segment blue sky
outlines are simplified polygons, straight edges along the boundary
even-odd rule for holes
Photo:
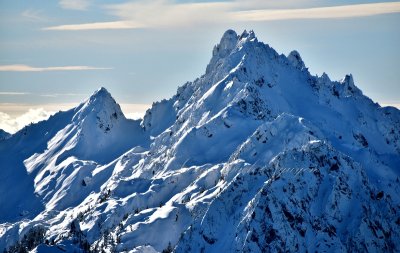
[[[269,0],[227,1],[184,1],[160,0],[152,1],[58,0],[24,1],[0,0],[0,128],[13,132],[25,124],[47,117],[50,113],[75,106],[100,86],[106,87],[131,117],[138,116],[154,101],[172,96],[178,86],[203,74],[211,55],[212,48],[219,40],[224,31],[231,28],[239,32],[245,29],[253,29],[259,40],[269,44],[279,52],[286,54],[296,48],[312,73],[320,75],[325,71],[334,80],[340,79],[347,73],[353,73],[356,84],[367,95],[381,104],[400,105],[400,91],[398,59],[400,59],[400,2],[373,1]]]

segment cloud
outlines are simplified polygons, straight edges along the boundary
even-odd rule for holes
[[[42,21],[47,21],[47,19],[42,15],[42,11],[38,10],[29,9],[24,11],[21,14],[22,17],[29,20],[29,21],[33,21],[37,22]]]
[[[146,26],[136,23],[129,21],[114,21],[112,22],[99,22],[91,23],[77,24],[63,25],[47,27],[46,27],[41,30],[63,31],[70,31],[91,30],[100,30],[131,29],[142,28]]]
[[[87,94],[79,93],[50,93],[48,94],[40,94],[40,96],[45,97],[55,97],[70,96],[84,96]]]
[[[71,31],[94,30],[131,29],[161,27],[180,26],[188,26],[198,24],[222,22],[230,7],[230,3],[215,2],[213,3],[189,3],[179,4],[166,0],[157,0],[155,1],[137,1],[119,4],[106,5],[104,7],[110,14],[119,18],[121,20],[108,22],[99,22],[76,24],[70,24],[54,26],[42,28],[42,30],[49,31]]]
[[[135,120],[142,119],[144,117],[145,113],[146,112],[133,112],[131,113],[126,113],[125,116],[126,118]]]
[[[269,9],[245,11],[241,11],[232,13],[234,19],[240,21],[265,21],[278,20],[301,19],[325,19],[348,18],[368,16],[378,15],[383,14],[396,13],[400,12],[400,2],[387,2],[383,3],[359,4],[316,8],[294,9],[287,9],[273,10]]]
[[[383,107],[388,106],[390,106],[395,107],[399,109],[400,109],[400,102],[396,101],[398,102],[394,101],[385,101],[379,104]]]
[[[5,103],[0,103],[0,128],[10,133],[14,133],[30,123],[35,123],[46,119],[53,114],[61,110],[65,111],[75,107],[79,105],[79,101],[75,103],[54,103],[31,105],[33,104]],[[143,117],[147,109],[152,106],[148,104],[142,104],[122,103],[120,105],[123,112],[127,118],[134,119],[138,119]],[[58,94],[61,95],[79,95],[81,94],[69,93],[71,94]]]
[[[21,129],[25,126],[31,123],[36,123],[43,120],[48,119],[55,112],[50,112],[46,111],[42,108],[38,108],[36,109],[29,109],[28,111],[21,115],[17,117],[13,117],[6,113],[2,112],[0,112],[0,129],[2,129],[10,133],[14,133]]]
[[[141,23],[145,27],[188,26],[199,24],[207,24],[219,22],[224,22],[229,10],[236,5],[231,2],[213,2],[191,3],[178,3],[168,0],[157,0],[155,1],[137,1],[120,4],[108,5],[104,7],[113,15],[118,17],[123,20],[129,20],[133,22]]]
[[[400,2],[390,2],[322,7],[296,8],[278,9],[279,8],[293,6],[308,6],[315,5],[315,1],[309,1],[301,0],[294,2],[290,0],[286,0],[277,4],[276,1],[262,1],[258,0],[246,1],[218,2],[186,3],[177,3],[171,0],[161,0],[149,1],[139,0],[116,4],[103,5],[103,8],[111,15],[115,16],[119,20],[110,22],[100,22],[77,24],[69,24],[42,28],[45,30],[68,31],[93,30],[126,29],[171,27],[187,27],[199,25],[229,24],[235,22],[258,21],[288,20],[293,19],[324,19],[349,18],[367,16],[400,12]]]
[[[80,10],[85,10],[90,6],[91,2],[90,0],[60,0],[59,3],[61,7],[65,9]]]
[[[53,111],[68,110],[79,105],[79,102],[73,103],[55,103],[35,104],[13,103],[1,103],[0,101],[0,112],[6,113],[12,117],[17,117],[29,111],[29,109],[34,108],[42,108],[46,111],[52,112]]]
[[[126,118],[133,119],[138,119],[143,118],[147,109],[148,109],[152,106],[148,104],[134,104],[122,103],[120,105],[123,112],[126,117]]]
[[[0,92],[0,96],[18,96],[27,95],[45,97],[67,97],[80,96],[84,96],[88,94],[78,93],[50,93],[38,94],[27,92],[14,92],[6,91],[4,92]],[[1,104],[0,107],[1,109]]]
[[[0,73],[1,71],[16,72],[33,72],[54,71],[73,71],[94,70],[109,70],[113,68],[110,68],[99,67],[85,66],[72,66],[52,67],[33,67],[28,65],[16,64],[14,65],[0,65]]]
[[[0,92],[0,95],[27,95],[31,93],[23,92]]]

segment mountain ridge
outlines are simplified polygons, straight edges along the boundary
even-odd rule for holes
[[[119,106],[105,88],[101,88],[79,106],[67,112],[57,113],[48,120],[27,127],[0,143],[1,174],[16,186],[5,185],[0,191],[17,197],[14,204],[0,198],[4,210],[0,215],[0,246],[14,253],[21,248],[38,252],[76,251],[159,252],[166,250],[181,252],[222,252],[341,251],[400,251],[399,213],[400,111],[393,108],[380,107],[362,93],[355,85],[352,75],[347,75],[340,81],[331,81],[328,75],[312,76],[297,51],[282,56],[268,45],[258,41],[253,31],[245,31],[240,35],[228,29],[214,48],[204,75],[181,86],[173,97],[153,104],[140,122],[126,119]],[[33,197],[34,203],[21,206],[18,180],[9,176],[16,163]],[[31,246],[24,240],[24,235],[40,235]],[[17,155],[11,161],[7,152],[11,146]]]
[[[5,139],[9,137],[10,135],[11,137],[11,134],[1,129],[0,130],[0,139]]]

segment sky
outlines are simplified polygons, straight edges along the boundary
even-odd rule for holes
[[[127,117],[139,118],[153,102],[170,97],[176,92],[177,87],[202,75],[211,57],[212,49],[227,29],[233,29],[240,33],[245,29],[254,31],[259,40],[270,45],[279,52],[286,55],[294,49],[298,51],[312,74],[321,75],[324,71],[334,80],[339,80],[349,73],[353,74],[356,85],[368,96],[382,105],[400,106],[399,60],[400,54],[400,2],[375,1],[311,0],[186,1],[180,0],[131,1],[125,0],[108,1],[104,0],[38,0],[30,1],[0,0],[0,128],[12,133],[32,122],[37,122],[60,110],[65,110],[76,106],[101,86],[106,87],[121,106]]]

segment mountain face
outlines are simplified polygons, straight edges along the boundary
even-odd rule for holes
[[[1,129],[0,130],[0,140],[6,139],[7,138],[11,136],[12,135],[7,132]]]
[[[296,50],[287,56],[279,54],[266,44],[259,42],[252,31],[239,34],[228,29],[213,50],[211,60],[203,76],[180,87],[172,98],[154,103],[140,122],[126,119],[117,103],[104,88],[99,89],[86,101],[70,111],[60,112],[44,121],[28,126],[0,142],[0,249],[13,252],[146,252],[400,252],[400,111],[392,107],[381,107],[363,94],[355,85],[352,75],[348,75],[339,81],[331,81],[327,74],[312,76]]]

